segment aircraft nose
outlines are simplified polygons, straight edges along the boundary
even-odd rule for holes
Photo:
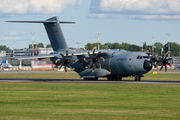
[[[145,59],[144,64],[143,66],[146,71],[150,71],[152,68],[152,61],[148,61],[146,60]]]

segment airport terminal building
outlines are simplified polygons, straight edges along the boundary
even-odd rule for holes
[[[5,50],[0,51],[0,55],[1,59],[5,60],[9,60],[7,61],[13,66],[19,66],[20,64],[20,60],[13,60],[10,58],[15,57],[19,57],[34,56],[42,55],[47,54],[51,54],[49,53],[54,52],[52,48],[37,48],[36,50],[35,48],[33,52],[33,49],[29,49],[17,50],[9,50],[3,51]],[[46,64],[52,64],[52,63],[49,58],[44,58],[46,59],[38,60],[36,61],[35,59],[35,64],[41,65]],[[34,65],[32,60],[22,60],[21,63],[22,66],[30,66]]]

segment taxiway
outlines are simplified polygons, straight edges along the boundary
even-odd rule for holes
[[[90,83],[103,84],[101,83],[106,84],[152,84],[156,85],[160,84],[171,85],[180,85],[180,81],[161,81],[149,80],[135,81],[131,80],[115,81],[100,80],[98,81],[85,81],[82,79],[36,79],[32,78],[34,79],[30,78],[0,78],[0,82],[40,82],[55,83]]]

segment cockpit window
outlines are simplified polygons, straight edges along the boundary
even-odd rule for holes
[[[150,57],[148,56],[137,56],[136,60],[137,59],[148,59]]]
[[[144,59],[148,59],[150,57],[148,56],[143,56]]]

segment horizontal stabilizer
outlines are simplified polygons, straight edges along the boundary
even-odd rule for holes
[[[54,20],[52,21],[5,21],[8,22],[12,22],[25,23],[54,23],[58,22]],[[71,22],[63,21],[59,21],[59,23],[73,24],[76,22]]]

